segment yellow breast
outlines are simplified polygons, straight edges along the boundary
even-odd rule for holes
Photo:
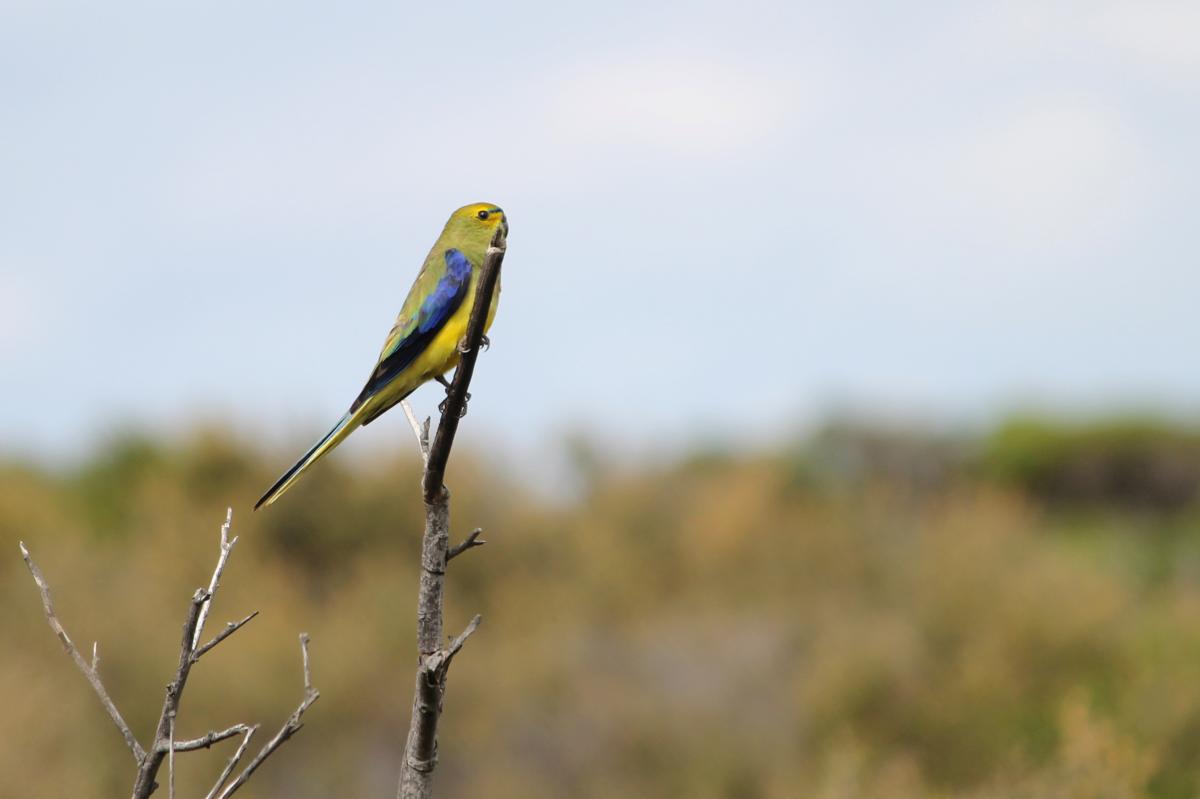
[[[468,294],[455,312],[445,323],[424,351],[394,380],[367,403],[373,408],[388,408],[426,382],[455,368],[459,362],[458,344],[465,337],[471,311],[473,307],[476,286],[472,285]],[[500,292],[497,284],[485,324],[485,332],[490,328],[495,316]]]

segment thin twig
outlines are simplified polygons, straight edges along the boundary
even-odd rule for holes
[[[156,788],[155,780],[165,755],[174,752],[170,742],[171,726],[178,711],[179,703],[194,661],[192,644],[202,607],[212,598],[205,589],[200,588],[193,594],[182,632],[177,669],[171,682],[167,685],[163,704],[151,749],[140,765],[134,786],[133,799],[146,799]]]
[[[175,799],[175,753],[203,749],[240,734],[244,737],[206,798],[228,797],[243,784],[263,761],[300,728],[300,717],[320,695],[311,685],[307,634],[301,636],[305,691],[304,700],[277,735],[230,786],[225,784],[242,759],[258,726],[236,724],[224,730],[210,732],[200,738],[178,741],[175,737],[179,705],[191,668],[202,656],[257,616],[258,610],[236,622],[231,622],[210,641],[202,646],[198,644],[215,592],[237,537],[229,538],[232,511],[228,511],[221,529],[220,555],[208,589],[198,588],[192,597],[182,631],[178,664],[172,680],[167,687],[153,742],[148,751],[143,749],[108,695],[98,675],[99,657],[98,643],[94,642],[90,665],[74,645],[56,615],[50,595],[48,584],[24,544],[20,543],[22,556],[41,594],[44,611],[52,630],[87,679],[125,739],[137,762],[138,769],[133,791],[133,799],[145,799],[157,789],[156,777],[165,758],[168,769],[168,798]]]
[[[426,417],[423,423],[419,422],[411,406],[407,400],[401,400],[401,405],[417,440],[418,447],[424,465],[428,466],[429,454],[429,440],[430,418]]]
[[[299,635],[301,648],[304,677],[304,697],[300,705],[286,721],[276,736],[269,741],[233,782],[219,794],[219,799],[226,799],[239,789],[262,763],[302,727],[301,719],[304,713],[320,696],[319,691],[313,688],[311,678],[308,649],[309,637],[307,633]]]
[[[168,795],[169,799],[174,799],[175,795],[175,782],[174,763],[176,748],[175,749],[174,732],[175,718],[174,715],[170,718],[168,749],[167,755],[168,759]]]
[[[260,613],[256,610],[237,622],[228,622],[225,628],[211,640],[193,651],[191,657],[194,662],[253,619]]]
[[[472,548],[482,546],[488,542],[478,537],[482,534],[482,528],[475,528],[463,542],[449,548],[446,558],[447,562],[466,551]]]
[[[314,700],[317,693],[313,687],[311,678],[310,663],[308,645],[310,641],[310,636],[306,633],[301,633],[299,638],[302,654],[302,664],[305,692],[305,696],[314,695]]]
[[[176,740],[173,747],[176,752],[192,751],[209,748],[214,744],[245,733],[251,728],[247,724],[240,723],[220,731],[211,731],[201,738],[182,740]]]
[[[228,779],[244,754],[255,732],[259,729],[259,725],[254,725],[246,729],[243,739],[219,776],[217,780],[204,799],[217,799],[217,795]]]
[[[47,583],[40,570],[34,563],[29,552],[24,543],[20,541],[19,545],[22,556],[41,594],[43,607],[48,623],[66,650],[90,684],[118,729],[139,765],[146,758],[146,753],[119,712],[103,685],[95,667],[90,667],[73,643],[55,614]],[[93,663],[98,665],[98,649],[94,644],[93,655]]]
[[[227,515],[220,529],[220,554],[207,591],[209,598],[202,607],[191,646],[194,650],[198,645],[206,623],[213,599],[219,586],[220,579],[232,550],[238,539],[236,535],[229,540],[232,518],[232,507],[227,509]]]
[[[429,659],[428,664],[431,668],[440,669],[445,672],[456,654],[460,651],[468,638],[475,632],[482,620],[482,615],[476,614],[461,634],[451,641],[450,646]]]

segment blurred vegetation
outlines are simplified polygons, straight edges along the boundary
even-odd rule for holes
[[[486,619],[452,671],[441,739],[440,790],[444,796],[529,797],[1192,797],[1200,793],[1200,441],[1196,431],[1137,419],[1082,425],[1022,419],[975,439],[849,424],[832,425],[809,438],[757,453],[702,452],[665,465],[620,468],[591,457],[579,496],[558,502],[536,495],[482,453],[457,452],[449,474],[457,536],[483,525],[490,545],[456,560],[448,590],[448,627],[457,631],[476,610]],[[216,430],[178,441],[125,437],[75,469],[54,471],[15,461],[0,466],[0,610],[5,647],[0,657],[0,795],[21,797],[112,796],[127,792],[133,762],[98,703],[48,630],[15,542],[24,538],[52,584],[61,617],[77,643],[99,640],[103,678],[136,731],[148,738],[172,664],[189,595],[210,574],[225,504],[232,504],[239,543],[213,613],[216,625],[257,608],[261,616],[199,664],[183,701],[179,735],[191,736],[241,720],[276,727],[301,698],[298,631],[312,633],[313,673],[322,695],[299,735],[262,769],[243,795],[265,797],[391,796],[408,718],[421,509],[415,453],[367,463],[333,457],[267,512],[248,511],[289,455],[259,451]],[[178,758],[180,795],[193,795],[212,780],[232,744]]]
[[[1002,427],[987,442],[983,465],[991,475],[1017,484],[1035,496],[1057,504],[1092,505],[1118,504],[1127,507],[1141,507],[1151,510],[1176,509],[1195,504],[1200,495],[1200,431],[1172,426],[1151,418],[1130,417],[1088,424],[1064,424],[1033,418],[1014,419]]]

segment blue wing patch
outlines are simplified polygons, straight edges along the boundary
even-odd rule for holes
[[[445,323],[460,306],[467,293],[472,269],[469,259],[459,250],[452,248],[445,251],[444,256],[447,270],[428,297],[423,302],[417,314],[417,324],[409,334],[397,344],[393,351],[379,363],[362,391],[351,407],[351,412],[355,411],[368,399],[386,386],[402,372],[423,352]]]
[[[448,317],[457,309],[463,298],[470,276],[472,267],[470,261],[459,250],[451,248],[444,253],[447,271],[437,284],[434,290],[423,302],[418,317],[418,333],[425,333],[438,330]]]

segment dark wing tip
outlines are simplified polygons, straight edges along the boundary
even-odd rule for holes
[[[273,496],[282,482],[282,480],[277,482],[265,493],[258,500],[254,505],[253,510],[256,511],[270,500]]]
[[[306,462],[311,453],[325,440],[323,439],[290,468],[259,498],[254,507],[255,511],[272,500],[277,494],[281,488]]]

